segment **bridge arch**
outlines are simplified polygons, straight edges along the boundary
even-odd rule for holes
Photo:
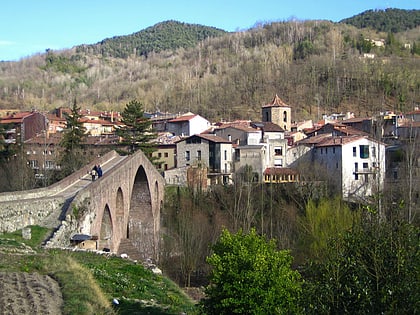
[[[111,216],[111,212],[109,207],[106,203],[103,213],[101,223],[100,232],[98,242],[98,249],[102,250],[102,249],[106,248],[112,250],[113,250],[113,244],[112,240],[113,234],[113,221]]]
[[[140,253],[146,253],[154,255],[155,251],[155,239],[154,241],[155,229],[154,218],[152,204],[152,198],[147,175],[144,166],[140,165],[137,170],[132,186],[131,196],[129,206],[127,225],[127,238]],[[152,258],[150,257],[142,257],[145,258]]]

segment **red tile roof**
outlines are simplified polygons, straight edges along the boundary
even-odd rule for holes
[[[266,168],[264,172],[264,175],[298,175],[298,173],[296,170],[289,168],[273,167],[269,167],[271,168]]]
[[[271,103],[261,106],[264,108],[269,107],[290,107],[290,106],[283,102],[277,94],[276,94],[274,98]]]
[[[183,122],[188,121],[192,119],[197,116],[195,113],[194,115],[190,115],[180,116],[176,118],[169,120],[170,123],[175,122]]]

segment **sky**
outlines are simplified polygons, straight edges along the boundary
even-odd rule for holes
[[[140,31],[157,23],[169,20],[215,27],[230,32],[249,29],[258,23],[285,21],[292,19],[305,20],[321,19],[336,22],[369,10],[392,8],[405,9],[420,9],[420,0],[391,0],[387,1],[373,0],[240,0],[234,0],[107,0],[4,0],[1,5],[0,32],[0,61],[16,61],[40,53],[44,53],[46,49],[57,50],[65,49],[82,44],[93,44],[114,36],[127,35]]]

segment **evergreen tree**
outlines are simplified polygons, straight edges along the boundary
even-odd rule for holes
[[[66,123],[66,129],[64,130],[64,134],[60,143],[60,145],[63,149],[63,152],[60,161],[61,168],[62,172],[60,177],[63,178],[67,176],[81,168],[85,163],[82,153],[82,144],[85,137],[85,129],[82,124],[80,120],[81,116],[80,109],[77,105],[76,99],[75,99],[72,106],[70,114],[65,113]]]
[[[131,100],[126,106],[123,112],[121,113],[123,126],[117,133],[122,139],[122,144],[128,148],[124,153],[132,154],[138,150],[142,150],[145,155],[153,162],[152,154],[156,149],[155,138],[156,140],[157,135],[152,129],[152,121],[144,116],[143,104],[136,100]]]

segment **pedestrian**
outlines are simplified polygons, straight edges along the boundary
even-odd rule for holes
[[[98,179],[99,178],[101,178],[103,174],[103,173],[102,169],[100,165],[98,165],[97,170]]]
[[[96,177],[98,174],[98,168],[96,164],[91,171],[92,181],[95,181]]]

